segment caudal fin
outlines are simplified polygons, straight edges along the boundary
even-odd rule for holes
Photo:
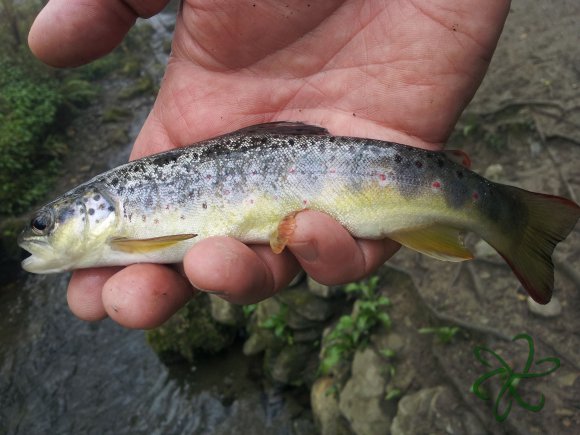
[[[535,301],[541,304],[547,304],[551,299],[554,283],[554,268],[552,260],[552,254],[557,244],[566,238],[572,230],[580,217],[580,207],[572,201],[561,197],[531,192],[508,186],[500,186],[512,197],[519,198],[527,211],[527,221],[524,228],[509,242],[487,240],[506,261],[529,294]]]

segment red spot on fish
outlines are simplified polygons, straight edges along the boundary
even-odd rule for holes
[[[290,168],[289,172],[290,174],[294,174],[296,172],[295,168]]]
[[[438,181],[436,181],[432,183],[432,187],[435,189],[437,189],[441,188],[441,183]]]
[[[388,177],[384,174],[379,174],[379,178],[381,181],[385,181],[387,178]]]
[[[472,199],[475,201],[479,200],[480,196],[478,192],[473,192],[472,195]]]
[[[226,190],[223,191],[224,196],[225,195],[229,195],[230,193],[230,191],[226,189]]]
[[[328,172],[334,174],[332,173],[336,173],[336,169],[334,168],[330,168]]]
[[[209,180],[213,177],[209,174],[207,174],[205,178],[208,180]]]
[[[303,205],[307,205],[308,204],[308,200],[305,199],[301,202],[303,202]]]

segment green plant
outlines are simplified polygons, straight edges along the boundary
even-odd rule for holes
[[[456,326],[443,326],[441,327],[434,327],[420,328],[418,333],[425,334],[436,334],[440,342],[444,344],[450,343],[458,332],[460,331],[460,328]]]
[[[244,315],[244,316],[247,320],[255,311],[257,307],[257,304],[251,304],[247,305],[243,305],[242,307],[242,311]]]
[[[377,292],[380,277],[374,276],[366,280],[349,284],[344,289],[347,293],[354,294],[359,298],[355,304],[351,314],[341,316],[337,323],[324,339],[323,344],[322,356],[319,367],[319,372],[324,375],[329,373],[342,362],[349,361],[356,350],[367,345],[371,330],[380,323],[385,327],[390,327],[391,323],[390,316],[383,309],[391,304],[389,299]]]
[[[262,328],[272,330],[275,336],[286,343],[290,345],[294,343],[292,331],[287,322],[288,308],[286,305],[282,304],[279,311],[272,315],[259,325]]]

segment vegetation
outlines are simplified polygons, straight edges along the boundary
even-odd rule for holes
[[[350,315],[343,315],[331,331],[323,338],[323,346],[319,371],[324,375],[331,373],[339,364],[346,364],[350,361],[356,350],[367,345],[370,333],[376,326],[381,325],[390,328],[391,322],[390,316],[383,309],[391,305],[390,300],[378,292],[379,276],[374,276],[366,280],[349,284],[344,288],[345,292],[358,298]]]
[[[284,304],[282,304],[278,312],[272,315],[259,325],[262,328],[272,330],[275,336],[286,344],[291,345],[294,343],[292,330],[289,326],[287,322],[288,311],[288,307]]]
[[[189,302],[168,321],[163,325],[147,332],[147,340],[156,353],[164,360],[170,361],[176,358],[193,362],[196,353],[209,354],[214,354],[228,347],[233,341],[236,335],[236,329],[219,323],[212,318],[209,306],[209,298],[204,294],[193,299]]]
[[[94,82],[113,73],[134,77],[136,82],[134,92],[151,91],[153,87],[150,78],[140,75],[142,62],[133,53],[135,47],[143,46],[144,38],[148,38],[151,29],[143,26],[136,32],[131,32],[121,47],[106,57],[81,68],[65,70],[54,70],[37,61],[28,50],[25,36],[35,15],[41,9],[43,1],[35,0],[17,2],[10,0],[0,0],[0,51],[2,55],[0,62],[0,169],[0,216],[17,215],[26,211],[45,197],[52,187],[54,179],[61,169],[61,161],[68,149],[65,130],[79,110],[95,102],[99,94],[99,87]]]

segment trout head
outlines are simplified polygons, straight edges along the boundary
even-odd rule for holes
[[[22,261],[22,266],[26,271],[34,273],[55,273],[82,267],[87,263],[87,259],[100,255],[106,239],[117,222],[116,207],[115,202],[97,188],[90,186],[81,186],[41,208],[35,213],[30,222],[20,235],[18,241],[19,246],[32,254]]]

